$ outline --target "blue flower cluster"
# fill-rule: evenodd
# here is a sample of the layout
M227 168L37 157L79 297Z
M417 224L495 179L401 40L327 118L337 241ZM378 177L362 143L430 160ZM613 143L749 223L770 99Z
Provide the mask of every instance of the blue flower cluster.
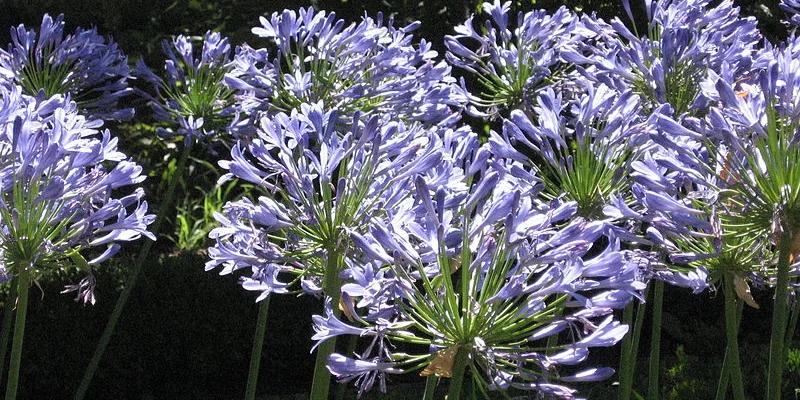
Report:
M107 43L95 30L79 30L65 37L63 15L54 19L45 14L39 33L21 26L11 29L13 43L7 51L0 49L0 234L3 274L18 275L24 271L36 279L60 269L65 262L87 267L110 258L120 249L118 242L135 240L143 236L154 240L155 236L146 229L155 216L148 214L143 188L137 187L145 178L141 167L118 150L118 140L107 130L100 130L104 119L121 119L133 116L133 109L117 108L118 99L132 92L125 81L130 76L127 60L112 42ZM94 303L92 270L87 270L88 278L79 285L69 285L66 291L78 291L78 298L87 303ZM79 252L100 247L87 264Z
M147 67L142 60L138 60L134 74L152 85L154 93L140 91L141 95L150 101L157 119L167 124L157 128L157 133L164 137L179 135L184 137L187 147L196 141L208 141L220 139L218 133L236 133L240 126L237 110L233 96L235 91L220 85L226 73L230 69L231 49L228 39L215 32L207 32L202 38L202 42L198 49L193 45L191 37L182 35L161 44L166 58L163 78Z
M65 36L63 14L54 19L46 14L43 18L38 34L35 30L27 30L23 24L10 30L12 42L6 51L0 48L0 79L21 86L25 95L36 96L40 90L44 90L46 96L69 93L83 113L99 119L126 120L134 116L134 109L118 107L119 101L134 91L128 86L127 79L131 77L127 58L112 40L107 40L98 34L95 28L87 30L79 28L72 34Z

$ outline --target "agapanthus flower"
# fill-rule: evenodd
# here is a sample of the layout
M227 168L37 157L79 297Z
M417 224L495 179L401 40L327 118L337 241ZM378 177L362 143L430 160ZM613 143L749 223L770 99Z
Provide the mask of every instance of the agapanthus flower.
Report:
M587 77L598 80L618 89L630 88L640 95L650 111L668 103L677 116L691 111L695 113L707 107L710 101L698 88L710 72L720 73L725 62L733 77L739 78L752 67L754 62L752 58L761 37L753 17L740 17L738 8L734 6L732 1L724 1L712 7L707 0L669 0L648 2L648 31L646 36L639 36L635 29L632 33L618 17L610 22L619 36L606 42L604 47L592 52L593 68L588 69Z
M227 88L223 83L224 76L231 68L231 47L227 39L217 32L205 32L198 47L192 43L196 38L180 35L171 40L164 40L161 46L167 58L162 77L147 68L141 59L137 63L136 74L151 83L156 91L155 95L145 94L150 99L157 119L170 125L156 129L161 136L183 135L187 144L197 141L207 141L222 133L236 133L241 128L234 99L234 90Z
M133 108L119 109L117 104L121 98L132 93L127 83L130 73L127 58L110 38L106 40L93 28L88 30L79 28L74 33L65 36L63 14L53 19L50 15L44 14L38 34L35 30L27 30L23 24L11 29L11 37L12 41L7 50L0 49L0 78L21 86L25 94L35 97L41 89L48 96L69 94L80 110L96 118L121 120L131 118L134 112Z
M228 203L216 219L222 224L209 235L217 241L210 249L207 270L222 265L222 273L230 273L243 268L252 268L252 277L243 278L243 287L261 292L260 300L271 293L299 289L291 285L301 280L306 289L318 287L315 280L324 278L328 263L336 262L337 276L353 258L361 256L350 249L363 238L373 215L384 213L412 192L412 181L420 175L437 181L448 175L458 177L458 171L444 167L452 162L446 159L439 130L403 125L387 116L358 117L344 125L336 111L325 111L325 105L321 104L303 104L299 110L262 117L256 135L246 143L240 141L231 151L231 160L219 164L230 172L223 178L236 177L255 184L262 189L262 196L253 201L246 199Z
M154 240L154 235L147 231L147 226L154 218L147 213L148 203L143 201L144 191L137 185L145 179L141 168L117 149L117 141L108 130L97 132L101 122L81 116L75 102L59 95L47 97L42 93L36 97L23 95L19 86L0 86L0 204L0 236L7 273L15 275L28 272L35 279L54 272L66 264L76 263L80 267L88 268L113 256L121 247L117 242L132 241L144 236ZM94 303L92 278L76 286L67 287L67 291L77 291L79 300ZM93 254L88 264L80 254Z
M640 186L636 192L641 201L650 211L648 221L665 235L660 241L673 250L672 258L683 262L706 265L718 281L726 271L744 279L752 270L767 274L776 239L779 213L790 219L793 212L782 210L791 207L794 182L783 171L792 163L795 135L792 127L800 123L795 88L792 84L798 71L791 45L774 52L767 67L754 72L750 79L732 82L717 76L713 96L719 99L703 119L687 119L682 125L665 115L659 116L658 126L663 133L652 137L663 147L648 163L637 164L633 176Z
M391 373L395 374L403 372L393 367L393 363L382 362L376 359L372 360L355 359L347 357L337 353L334 353L329 357L328 366L329 371L343 382L347 382L355 380L359 388L358 396L360 397L363 393L370 390L374 384L377 378L380 387L385 393L386 389L385 373Z
M246 45L237 49L232 71L228 75L226 81L229 86L238 90L241 107L252 115L262 112L273 113L279 111L287 113L305 103L323 102L328 107L337 109L342 117L349 118L356 112L394 115L406 122L416 121L431 125L449 125L458 119L460 109L466 101L465 95L450 75L450 68L446 63L435 60L437 54L424 39L414 45L412 33L420 23L395 28L393 19L385 22L381 13L374 18L365 15L361 22L348 25L333 14L308 8L296 11L286 10L261 18L261 26L253 28L253 33L271 42L275 48L254 49Z
M544 10L532 11L524 14L520 11L515 21L511 21L510 11L511 3L496 0L492 3L486 2L482 4L482 11L490 17L484 26L475 27L474 16L455 28L457 34L444 37L448 50L446 57L449 63L472 74L479 84L472 99L472 113L478 115L492 115L502 110L505 117L508 111L515 109L529 111L536 99L536 93L540 88L557 82L567 88L575 77L575 61L583 52L582 48L586 43L603 36L602 30L611 27L587 16L581 17L562 6L550 15Z
M368 250L363 248L367 265L380 266L381 273L365 274L393 289L376 296L362 280L359 284L364 289L361 296L354 283L346 289L355 297L348 313L358 331L340 333L364 335L370 331L387 344L371 346L358 357L397 370L421 370L421 375L459 378L468 367L474 382L484 389L516 387L573 399L575 392L563 383L608 378L610 369L575 369L587 357L589 347L614 345L628 330L611 316L614 309L627 305L645 287L637 279L638 265L625 256L607 223L575 217L578 206L572 201L543 198L534 173L520 174L513 159L489 158L482 162L481 177L488 184L476 183L467 196L453 197L439 187L430 185L421 177L415 181L415 196L402 202L382 216L374 216ZM431 352L422 354L394 353L392 343L428 344ZM345 382L360 371L338 365L330 371ZM613 243L594 257L588 251L606 234ZM548 347L544 342L561 332L569 332L568 339ZM316 319L319 330L331 325L327 319ZM478 160L482 151L473 151L468 159ZM386 372L372 368L379 379ZM359 381L360 392L370 387ZM468 174L463 179L479 178Z
M520 110L511 111L509 118L504 121L502 134L491 132L489 142L493 153L518 161L521 167L534 172L544 185L542 194L551 200L561 197L577 202L579 214L586 218L603 219L602 210L612 195L626 196L627 182L621 177L626 175L646 139L647 122L642 116L638 97L630 91L620 93L604 85L594 86L588 83L584 92L569 101L548 87L538 93L536 105L530 109L534 118Z

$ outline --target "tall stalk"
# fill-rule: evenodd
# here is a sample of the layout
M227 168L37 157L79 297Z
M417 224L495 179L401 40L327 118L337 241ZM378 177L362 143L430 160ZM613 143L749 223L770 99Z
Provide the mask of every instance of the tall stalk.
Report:
M664 282L659 280L655 280L654 285L653 313L651 339L648 380L648 400L657 400L659 396L660 355L660 345L661 329L663 308Z
M23 267L17 276L18 282L16 314L11 356L6 391L6 400L15 400L17 395L24 335L28 301L29 287L31 283L31 278L30 271Z
M83 377L80 385L74 397L75 400L82 400L88 389L102 357L105 351L119 319L143 266L147 260L154 241L145 241L135 262L125 282L125 286L116 303L111 315ZM179 157L175 170L168 183L163 203L160 204L155 220L151 226L151 231L157 235L165 219L166 215L173 207L174 193L178 184L183 178L190 155L191 147L184 146Z
M270 295L260 302L256 328L251 355L247 382L245 400L254 400L256 395L257 381L259 372L265 334L270 300Z
M766 400L781 400L781 394L783 366L785 356L785 340L788 316L788 309L787 300L789 276L788 275L791 264L790 260L792 240L792 234L788 230L781 233L778 245L778 256L777 275L775 292L770 345Z
M730 379L730 368L731 356L729 356L731 349L726 345L725 355L723 359L723 364L721 370L721 374L718 383L717 391L715 399L720 400L726 398ZM742 301L737 301L737 327L740 326L744 302Z
M463 381L466 370L468 351L465 347L458 348L453 366L452 376L449 388L447 399L451 400L462 399L461 394L463 386Z
M0 381L5 373L6 359L8 348L9 338L10 340L12 322L17 294L17 280L11 280L9 291L4 310L2 332L0 332Z
M423 396L423 400L433 400L434 398L436 387L437 381L438 383L439 376L434 374L430 374L426 379L425 390Z
M628 305L623 312L623 318L625 323L633 327L632 332L624 337L621 346L620 372L619 383L619 400L629 400L633 392L633 377L638 356L639 345L646 307L646 303L639 301L636 305L636 316L633 315L633 304Z
M726 272L723 278L724 306L725 314L726 336L726 346L725 355L716 397L717 400L724 400L727 392L728 383L732 384L734 400L744 400L745 398L738 346L738 333L741 319L740 314L743 302L739 300L734 290L734 276Z
M334 336L321 344L317 349L317 357L315 362L315 366L310 399L314 400L319 399L328 399L328 396L330 387L331 375L327 369L327 359L334 352L336 345L336 337ZM325 272L323 285L324 293L331 298L331 306L334 316L338 317L342 314L338 306L340 301L341 281L339 277L340 267L343 260L335 245L328 247L326 252L328 256Z

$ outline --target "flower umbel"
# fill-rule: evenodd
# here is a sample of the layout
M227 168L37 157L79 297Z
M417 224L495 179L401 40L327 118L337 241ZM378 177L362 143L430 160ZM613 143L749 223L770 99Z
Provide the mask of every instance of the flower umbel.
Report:
M367 332L379 332L389 343L402 342L430 346L430 354L391 353L391 345L370 346L371 352L361 354L360 358L398 369L421 370L421 374L452 378L450 397L459 398L461 379L468 367L474 382L483 390L516 387L571 398L575 391L555 382L608 377L606 369L572 373L571 366L584 361L590 347L614 345L628 329L610 316L614 308L623 307L644 287L634 279L636 266L625 262L618 246L609 246L602 256L590 257L586 252L604 232L605 223L572 218L577 209L574 202L554 201L548 204L537 200L541 187L532 186L526 178L507 173L499 160L493 160L492 168L482 170L491 190L479 183L468 196L453 197L418 178L415 183L415 196L373 223L374 250L364 249L365 257L382 272L369 275L392 289L379 296L374 295L368 282L346 285L343 290L358 296L355 303L360 314L352 318L361 324L359 336L367 336ZM545 344L552 335L568 332L566 342ZM363 382L358 382L362 391L367 389ZM323 320L317 319L320 330Z
M80 110L96 118L121 120L131 118L134 112L132 108L118 110L117 105L121 98L132 93L132 89L128 87L127 79L131 76L127 58L111 39L106 40L98 34L96 28L88 30L79 28L72 34L65 36L63 15L53 18L45 13L38 33L34 30L27 30L23 24L11 29L12 42L6 50L0 49L0 77L22 87L25 94L35 97L41 89L48 96L69 94Z
M0 115L0 232L5 262L12 274L19 274L21 270L28 270L35 278L47 274L81 250L96 247L105 247L88 264L94 264L110 258L120 249L116 242L135 240L142 236L156 239L146 228L154 216L147 214L147 202L142 201L145 192L139 187L123 197L115 197L121 188L143 182L142 169L117 150L117 142L108 131L97 132L98 123L78 114L76 103L60 95L48 98L23 95L17 85L7 89L0 84L0 97L3 101L3 111ZM92 302L93 296L81 295L84 300Z
M385 113L395 115L405 122L417 121L430 125L449 125L458 119L459 111L465 100L446 63L435 61L436 53L425 40L412 45L412 33L420 23L413 23L404 27L395 27L392 18L385 22L381 13L374 18L365 15L360 23L348 25L333 14L308 8L273 13L269 18L261 17L261 27L253 28L253 33L274 43L277 51L264 48L255 50L246 45L237 49L232 71L227 75L226 83L240 91L242 108L258 118L256 111L272 113L280 111L287 113L305 103L323 102L328 107L337 109L342 118L349 118L357 112L366 114Z
M158 128L157 132L162 136L183 135L187 144L197 141L204 141L222 132L237 133L238 116L234 98L234 90L227 88L223 83L224 76L230 70L231 48L227 38L216 32L207 32L201 39L200 47L192 43L197 38L181 35L170 41L166 40L162 42L163 51L167 58L164 69L164 77L160 77L146 67L140 59L137 65L136 74L152 84L156 92L155 96L145 94L150 99L157 118L171 125L165 128Z

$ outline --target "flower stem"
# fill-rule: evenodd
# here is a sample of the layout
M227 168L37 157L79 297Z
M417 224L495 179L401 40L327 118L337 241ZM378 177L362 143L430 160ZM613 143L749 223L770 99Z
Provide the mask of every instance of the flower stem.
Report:
M726 398L729 384L731 355L731 349L726 344L725 354L723 360L723 364L717 390L715 399L721 400ZM737 327L740 325L744 302L738 300L737 305Z
M83 400L108 344L127 301L134 287L139 274L148 257L154 241L148 240L143 244L139 254L125 282L125 286L116 303L114 308L83 377L80 385L74 397L75 400ZM167 213L171 209L177 184L182 180L190 155L191 147L183 147L173 174L168 183L163 203L161 203L155 219L150 228L151 232L157 235Z
M17 281L13 279L10 283L9 293L5 305L2 330L0 333L0 379L1 381L5 371L6 359L9 341L11 333L12 318L14 314L14 309L17 293Z
M436 387L439 378L436 374L431 374L426 378L426 382L425 391L423 396L423 400L433 400L434 398Z
M16 313L10 365L9 368L5 400L12 400L16 399L18 387L25 326L26 320L29 287L31 282L31 278L30 271L21 267L17 277L18 283Z
M335 336L324 342L318 347L310 398L313 400L318 399L328 399L331 376L326 366L329 355L333 353L335 349L337 340ZM341 286L339 275L341 260L341 256L334 245L327 249L328 256L324 278L323 287L324 294L331 298L331 304L334 316L339 317L341 313L339 309Z
M458 399L462 399L461 395L463 384L463 380L466 369L468 350L463 347L459 347L455 359L453 366L452 376L449 388L447 399L451 400Z
M723 283L726 332L726 348L724 361L717 393L717 399L724 399L729 381L732 385L734 399L739 400L745 400L742 374L741 370L738 343L738 334L742 301L738 299L734 291L734 276L726 272Z
M655 280L654 285L653 313L651 337L651 343L648 376L648 400L657 400L659 396L660 351L660 345L661 329L663 306L664 282L659 280Z
M621 346L620 373L619 382L620 389L619 392L619 400L630 400L633 389L633 376L638 355L638 350L646 307L646 303L641 302L637 302L636 307L636 314L634 319L633 310L634 304L630 304L623 310L623 318L625 323L633 327L631 334L625 336L622 341Z
M633 390L633 374L636 369L636 362L639 358L639 342L642 337L642 326L644 326L644 315L647 310L647 303L639 302L636 306L636 316L633 322L633 331L630 335L626 335L624 340L629 340L623 344L623 356L627 356L627 362L624 358L620 360L620 391L619 400L630 400Z
M781 235L778 245L778 261L771 334L767 388L765 400L781 400L781 385L784 360L786 356L784 351L788 314L787 296L789 276L791 247L793 240L791 231L785 230Z
M264 340L268 315L270 295L260 302L256 329L251 355L245 398L247 400L254 400L256 395L257 380L258 378Z
M349 356L354 353L355 353L358 343L359 336L351 335L348 340L346 355ZM335 396L335 400L344 400L347 390L347 385L338 385Z

